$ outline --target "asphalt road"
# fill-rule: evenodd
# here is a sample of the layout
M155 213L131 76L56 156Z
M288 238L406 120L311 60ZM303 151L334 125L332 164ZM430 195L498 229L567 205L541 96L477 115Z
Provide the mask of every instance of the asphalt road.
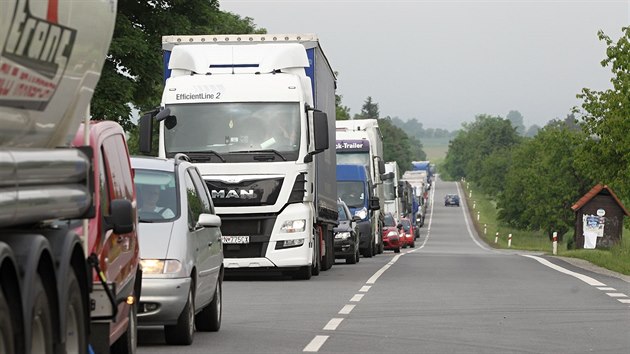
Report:
M185 347L166 346L160 329L146 329L139 332L139 353L299 353L303 352L342 353L630 353L630 283L617 278L588 271L555 258L522 252L493 250L477 238L464 207L445 207L442 202L445 193L461 193L455 183L438 181L432 191L434 202L427 225L421 229L421 238L414 249L405 249L398 255L388 251L373 258L362 258L356 266L340 263L308 281L298 281L272 275L233 279L224 283L224 309L222 327L218 333L196 333L193 345Z

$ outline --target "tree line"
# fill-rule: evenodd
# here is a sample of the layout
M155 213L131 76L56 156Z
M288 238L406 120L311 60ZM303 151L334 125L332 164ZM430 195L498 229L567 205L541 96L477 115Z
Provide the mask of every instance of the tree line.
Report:
M615 42L602 32L598 33L599 39L607 43L606 57L600 64L612 70L612 87L601 92L585 88L576 96L583 101L564 119L553 120L537 131L534 136L521 135L518 128L508 119L497 116L478 115L472 123L465 123L455 138L450 141L446 158L441 173L455 179L464 178L475 183L483 192L496 200L499 220L521 229L546 231L550 237L552 232L557 231L561 235L574 228L575 215L570 207L597 183L602 183L611 187L626 206L630 204L630 70L630 28L624 27L622 36Z

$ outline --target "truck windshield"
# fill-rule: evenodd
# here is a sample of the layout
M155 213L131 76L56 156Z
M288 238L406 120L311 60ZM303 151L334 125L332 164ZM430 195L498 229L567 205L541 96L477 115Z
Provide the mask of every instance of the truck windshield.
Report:
M362 165L366 166L369 170L370 166L370 156L368 152L341 152L337 151L337 164L343 164Z
M337 186L338 194L339 198L346 203L348 207L353 208L361 208L365 206L364 184L360 181L338 181Z
M172 115L176 117L176 125L170 129L165 129L164 137L167 156L171 156L178 152L205 152L210 151L224 157L231 152L239 152L276 151L280 152L289 159L295 160L300 146L300 107L298 102L248 102L246 103L210 103L178 104L168 105Z

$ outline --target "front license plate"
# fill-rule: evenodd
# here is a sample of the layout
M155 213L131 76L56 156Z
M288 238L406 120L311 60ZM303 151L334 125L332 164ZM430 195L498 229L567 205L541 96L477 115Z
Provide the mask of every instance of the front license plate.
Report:
M249 236L222 236L222 242L225 244L248 244L249 242Z

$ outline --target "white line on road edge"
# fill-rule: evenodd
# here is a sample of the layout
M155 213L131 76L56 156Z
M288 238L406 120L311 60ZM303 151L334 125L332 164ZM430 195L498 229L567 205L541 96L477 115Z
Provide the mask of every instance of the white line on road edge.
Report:
M597 286L598 290L607 291L616 291L616 289L611 287L598 287Z
M605 293L609 296L615 298L627 298L628 296L626 294L620 293Z
M318 352L321 347L326 341L329 337L329 336L318 335L313 338L313 339L303 350L303 352Z
M358 291L363 292L368 292L370 290L371 286L366 286L368 285L364 286Z
M430 237L431 228L434 208L434 198L436 187L437 181L434 181L433 184L429 200L430 210L429 220L427 228L427 232L425 237L424 240L420 246L410 251L406 252L407 253L412 253L424 248Z
M574 277L592 286L601 287L605 287L606 285L593 278L587 276L579 273L574 272L554 264L550 262L545 259L535 256L529 255L522 255L535 260L544 265L557 271Z
M350 304L346 305L337 313L343 315L348 315L354 309L356 305Z
M324 330L333 331L337 329L337 328L343 320L343 318L332 318L328 323L323 329Z
M364 294L356 294L349 300L352 302L357 302L361 301L362 297L363 299Z
M616 299L620 302L626 304L630 304L630 299Z
M492 250L480 243L475 237L472 231L466 206L467 206L467 204L465 200L465 198L459 198L464 201L463 202L462 213L463 211L464 218L469 235L474 242L479 247L483 249L488 251L492 251ZM458 193L461 197L462 193L461 188L460 189L459 183L456 183L457 191L458 189Z

